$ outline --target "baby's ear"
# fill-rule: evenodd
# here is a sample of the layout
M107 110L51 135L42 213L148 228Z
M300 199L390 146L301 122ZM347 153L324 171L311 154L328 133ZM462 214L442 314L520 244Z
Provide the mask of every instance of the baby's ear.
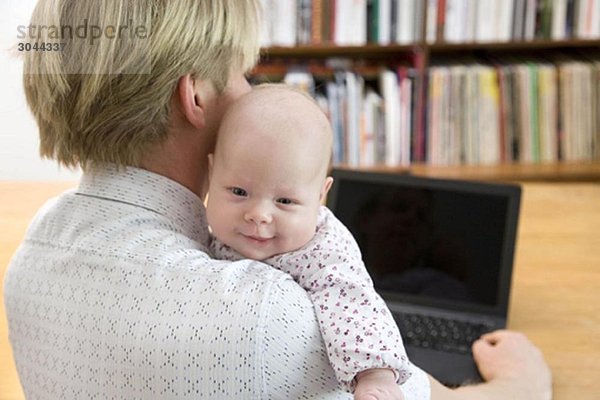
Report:
M326 178L320 193L320 202L323 202L331 187L333 182L333 178L329 176L329 177Z

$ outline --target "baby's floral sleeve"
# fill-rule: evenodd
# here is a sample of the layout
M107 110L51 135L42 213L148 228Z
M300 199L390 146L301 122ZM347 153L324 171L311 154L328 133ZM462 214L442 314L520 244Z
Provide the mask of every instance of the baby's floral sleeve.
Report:
M352 391L356 374L362 371L373 368L389 368L395 371L398 383L402 383L409 378L409 365L398 328L390 312L382 299L374 290L372 281L365 267L357 244L350 232L326 207L322 207L319 213L317 230L315 235L309 243L299 250L274 256L263 261L291 275L309 294L314 304L321 331L327 350L330 362L339 381Z

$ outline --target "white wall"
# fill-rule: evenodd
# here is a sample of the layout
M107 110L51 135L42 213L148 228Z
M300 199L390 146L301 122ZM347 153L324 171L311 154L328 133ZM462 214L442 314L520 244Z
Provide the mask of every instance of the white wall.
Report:
M23 180L34 181L57 180L75 180L80 176L80 171L70 171L64 168L59 168L55 162L40 159L38 149L39 143L37 127L33 118L27 107L22 87L22 61L14 55L14 51L10 49L18 42L17 35L17 25L28 25L30 16L35 4L36 0L0 0L0 180Z

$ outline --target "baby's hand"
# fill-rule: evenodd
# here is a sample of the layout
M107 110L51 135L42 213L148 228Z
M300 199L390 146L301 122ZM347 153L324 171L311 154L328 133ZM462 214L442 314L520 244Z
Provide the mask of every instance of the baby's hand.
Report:
M380 368L381 369L372 369L361 372L356 376L357 382L354 394L354 400L403 400L404 398L399 386L396 382L395 374L392 370Z

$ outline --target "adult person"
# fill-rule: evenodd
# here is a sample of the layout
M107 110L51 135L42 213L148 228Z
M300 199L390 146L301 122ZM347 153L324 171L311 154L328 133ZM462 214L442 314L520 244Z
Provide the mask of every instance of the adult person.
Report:
M85 2L74 0L40 0L32 18L32 26L104 26L103 35L94 38L62 37L66 52L28 52L25 56L24 84L27 100L40 128L41 154L67 166L82 166L84 173L78 188L48 202L36 215L5 276L5 300L11 342L19 376L27 398L69 399L92 398L348 398L337 384L327 358L311 302L304 291L288 275L253 260L233 262L212 260L206 252L208 236L202 199L206 196L207 156L213 149L217 128L227 107L250 88L243 75L255 62L258 52L258 1L224 0L156 0ZM539 351L521 334L502 331L487 335L473 345L475 358L487 383L449 390L415 367L403 390L406 398L447 399L550 399L550 373ZM147 37L120 36L124 26L147 28ZM48 28L34 40L53 41ZM355 398L372 399L369 394L355 393Z

